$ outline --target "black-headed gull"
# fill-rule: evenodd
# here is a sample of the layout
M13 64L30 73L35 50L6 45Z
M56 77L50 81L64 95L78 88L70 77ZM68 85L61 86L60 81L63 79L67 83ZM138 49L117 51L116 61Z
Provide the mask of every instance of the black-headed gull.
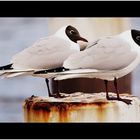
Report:
M86 46L88 41L80 36L79 32L78 31L75 27L68 25L70 26L64 26L57 31L56 33L51 36L43 38L33 44L32 46L27 48L13 56L9 65L1 66L0 69L0 74L7 78L9 77L13 77L21 75L33 75L34 72L38 70L47 69L53 69L57 67L62 67L64 60L70 55L84 49ZM49 96L51 96L48 81L49 83L48 78L53 76L51 74L46 77L46 82L48 89Z
M117 35L113 36L105 37L101 38L94 42L88 45L86 49L84 50L71 55L65 60L63 66L68 69L70 69L70 71L62 72L54 79L59 80L60 80L72 78L78 78L82 77L91 78L97 78L102 79L105 81L106 93L106 98L109 100L119 100L129 104L131 103L131 100L126 99L122 99L120 98L117 86L117 79L124 76L133 71L133 70L140 62L140 31L132 29L121 33ZM116 90L117 96L117 98L112 97L109 97L108 90L108 81L113 81L114 79L114 85Z

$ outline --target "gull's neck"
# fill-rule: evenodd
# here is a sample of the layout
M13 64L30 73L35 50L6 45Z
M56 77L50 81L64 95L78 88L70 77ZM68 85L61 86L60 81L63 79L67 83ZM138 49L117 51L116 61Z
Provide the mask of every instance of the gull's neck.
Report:
M58 37L68 41L72 43L72 42L75 43L69 39L65 32L65 30L67 26L63 26L62 28L55 32L57 33L53 34Z
M129 44L131 44L129 45L133 48L131 49L137 49L140 53L140 46L137 44L135 42L132 37L131 32L131 30L127 30L129 31L126 31L118 35L120 37L124 40Z

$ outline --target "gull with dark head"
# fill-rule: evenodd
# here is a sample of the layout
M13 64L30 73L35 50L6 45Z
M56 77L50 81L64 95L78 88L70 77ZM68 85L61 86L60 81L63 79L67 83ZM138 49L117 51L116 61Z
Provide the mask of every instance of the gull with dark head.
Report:
M76 53L69 56L64 62L63 66L68 69L70 70L65 72L64 72L55 78L57 80L61 80L73 78L81 78L79 77L86 78L98 78L104 80L106 89L106 98L109 100L117 100L122 101L128 104L131 104L131 100L125 99L120 98L119 93L117 86L117 79L122 77L128 74L133 71L140 62L140 31L132 29L132 30L125 31L117 35L113 36L104 37L100 38L96 41L88 45L85 50ZM117 96L118 97L110 97L108 91L108 81L114 81L114 85L116 90Z
M12 57L11 62L10 64L3 66L0 67L0 73L3 77L8 78L23 75L30 75L34 76L34 71L53 69L56 71L64 68L61 68L63 65L64 60L67 59L68 56L80 51L84 49L87 45L87 40L81 37L78 31L74 26L68 25L69 26L64 26L57 31L56 32L56 33L50 36L43 38L42 38L36 42L31 46L18 53ZM46 82L48 89L49 96L52 96L50 92L48 80L48 78L52 78L55 74L55 73L51 74L46 75ZM78 41L80 41L80 45L79 46ZM59 97L59 94L57 94L57 97Z

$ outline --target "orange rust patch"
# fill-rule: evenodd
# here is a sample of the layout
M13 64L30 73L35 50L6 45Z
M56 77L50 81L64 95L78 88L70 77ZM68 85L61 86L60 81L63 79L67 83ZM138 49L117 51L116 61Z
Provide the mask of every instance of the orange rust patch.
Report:
M24 109L25 121L30 122L87 122L91 121L101 122L108 121L108 117L111 120L117 120L117 116L118 116L120 112L119 108L121 104L118 103L120 102L114 101L109 101L107 100L105 95L103 94L93 96L88 94L87 95L82 94L81 96L81 94L76 96L67 97L63 99L58 99L46 97L47 98L42 97L32 96L24 101L23 105ZM120 96L125 97L127 96L131 98L132 98L132 96L126 95L122 95ZM117 96L113 94L112 96Z
M42 109L40 110L44 110L48 112L49 112L53 109L61 111L71 110L71 109L84 107L85 106L93 106L104 107L109 104L111 103L109 102L105 102L99 101L87 103L77 102L50 102L42 100L40 101L41 100L37 101L37 100L34 101L33 97L30 101L29 97L25 102L24 108L29 109L38 110Z

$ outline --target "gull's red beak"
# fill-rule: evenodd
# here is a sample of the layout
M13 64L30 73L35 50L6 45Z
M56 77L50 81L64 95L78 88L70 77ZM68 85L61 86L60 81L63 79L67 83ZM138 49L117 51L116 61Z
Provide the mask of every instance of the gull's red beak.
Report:
M80 46L80 51L84 50L87 46L88 44L88 43L87 39L80 37L79 37L77 41L77 42Z
M81 41L88 42L85 38L81 37L79 37L77 41Z

